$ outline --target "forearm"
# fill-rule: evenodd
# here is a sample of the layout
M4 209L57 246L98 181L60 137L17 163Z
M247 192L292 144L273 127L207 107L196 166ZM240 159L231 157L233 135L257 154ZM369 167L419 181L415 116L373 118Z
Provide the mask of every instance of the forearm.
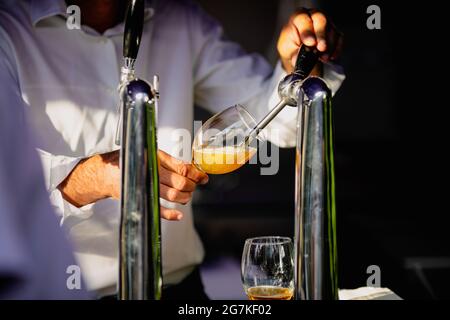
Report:
M116 199L120 199L120 184L119 151L112 152L93 156L79 162L67 177L58 187L64 200L79 208L103 199L111 197ZM169 201L185 204L190 201L191 197L196 185L200 183L205 184L208 180L208 176L194 167L193 165L180 161L161 151L158 150L160 186L160 196ZM161 212L162 217L169 220L180 220L183 214L179 211L162 207Z
M58 187L64 199L76 207L80 207L110 197L119 198L118 181L120 178L118 164L119 153L116 151L104 154L96 155L81 161L77 165L68 176Z

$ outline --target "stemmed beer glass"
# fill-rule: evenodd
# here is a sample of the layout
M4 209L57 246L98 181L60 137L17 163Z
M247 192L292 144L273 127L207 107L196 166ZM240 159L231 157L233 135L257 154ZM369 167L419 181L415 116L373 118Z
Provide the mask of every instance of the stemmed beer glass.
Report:
M192 147L192 163L199 169L209 174L224 174L236 170L242 166L254 156L257 150L256 145L257 139L263 139L261 133L252 141L248 141L250 132L256 126L256 121L244 107L240 105L234 105L215 115L205 122L195 135Z
M247 295L250 300L292 300L294 292L294 274L293 245L291 239L286 237L271 236L269 237L259 237L246 239L242 255L241 268L241 275L244 289Z

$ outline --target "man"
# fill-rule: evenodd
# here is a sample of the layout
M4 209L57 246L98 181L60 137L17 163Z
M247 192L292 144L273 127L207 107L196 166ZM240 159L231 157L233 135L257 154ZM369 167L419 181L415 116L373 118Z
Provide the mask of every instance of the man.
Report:
M57 208L76 245L75 252L88 285L100 295L114 293L118 274L117 267L119 176L117 145L113 144L117 119L116 108L118 98L116 90L120 72L125 0L92 0L66 1L81 7L82 30L67 30L65 20L66 2L54 0L28 1L10 1L0 4L0 34L2 55L15 74L15 82L28 106L28 115L40 138L39 147L49 192L53 203ZM190 164L190 140L181 138L176 129L192 130L194 102L212 112L217 112L232 104L243 103L257 119L267 113L277 98L276 87L281 77L292 70L298 49L302 43L316 46L323 53L322 60L326 63L339 55L340 37L321 12L301 11L293 16L281 33L278 46L281 61L274 72L261 57L244 53L238 46L224 39L219 25L196 6L186 1L146 1L144 30L136 68L139 78L150 79L155 74L159 74L161 99L159 112L158 127L162 215L166 220L180 220L176 222L162 221L163 264L164 282L169 287L163 295L167 297L204 298L197 266L203 259L202 245L193 225L190 200L197 184L206 183L209 178ZM280 146L293 146L295 139L295 108L284 110L270 125L281 133L277 142ZM344 77L325 64L323 70L325 77L335 92ZM183 296L181 287L190 287L190 296ZM322 73L321 63L314 72Z
M42 174L42 168L25 124L23 114L25 108L19 90L11 91L0 85L0 144L1 148L0 155L0 299L83 299L87 297L86 291L81 282L80 274L71 279L72 269L75 264L70 247L51 209ZM0 83L8 83L13 80L10 71L0 58Z

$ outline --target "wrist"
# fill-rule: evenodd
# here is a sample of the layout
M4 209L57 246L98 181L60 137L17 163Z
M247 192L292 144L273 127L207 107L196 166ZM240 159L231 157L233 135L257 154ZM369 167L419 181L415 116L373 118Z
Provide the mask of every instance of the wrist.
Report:
M81 207L105 198L111 197L114 193L108 179L108 168L106 163L101 155L95 155L79 162L79 163L62 183L58 187L62 194L64 199L77 207Z
M97 161L99 161L101 168L98 173L98 181L101 181L100 188L103 193L105 198L110 197L116 199L120 198L120 179L121 173L119 167L119 153L120 152L116 151L111 152L99 155Z
M101 155L94 155L87 160L85 164L85 172L89 172L90 180L86 179L86 182L90 181L91 186L89 192L91 196L95 201L110 197L111 196L111 192L107 178L107 171L106 164L103 160Z

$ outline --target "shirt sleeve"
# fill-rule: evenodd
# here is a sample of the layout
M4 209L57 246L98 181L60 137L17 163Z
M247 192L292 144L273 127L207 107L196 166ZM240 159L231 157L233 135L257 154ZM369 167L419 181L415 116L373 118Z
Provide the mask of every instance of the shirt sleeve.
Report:
M72 205L63 198L61 193L57 187L70 173L82 158L77 158L51 154L43 150L37 149L42 163L45 183L46 188L50 196L51 203L57 215L61 217L61 225L70 216L75 216L79 219L89 218L93 213L92 210L93 205L89 205L79 208ZM0 59L2 59L2 66L3 70L8 76L8 85L13 86L22 102L20 95L20 89L17 72L17 67L15 63L14 56L9 42L9 38L5 31L0 27Z
M248 54L238 45L224 38L222 27L199 8L195 7L191 10L192 18L192 26L195 37L194 44L198 49L194 66L195 100L197 104L214 113L219 112L230 106L238 103L243 105L257 121L263 117L279 102L278 91L278 84L286 74L279 61L274 70L264 58L256 54ZM281 147L291 147L295 145L297 108L291 107L285 107L267 127L266 136L270 141ZM339 88L345 78L342 67L332 64L324 64L324 79L334 94Z
M10 63L0 51L0 121L0 280L0 299L80 299L88 297L82 286L72 291L67 284L68 277L67 270L72 266L76 266L69 243L62 229L58 227L57 220L52 211L44 185L41 166L29 134L23 111L25 107Z
M89 204L79 208L73 205L64 199L61 192L58 187L67 177L79 162L83 158L54 155L40 149L37 149L42 163L46 187L49 194L51 203L56 213L61 219L61 226L65 223L69 217L75 217L78 219L88 219L93 213L93 208L94 204Z

